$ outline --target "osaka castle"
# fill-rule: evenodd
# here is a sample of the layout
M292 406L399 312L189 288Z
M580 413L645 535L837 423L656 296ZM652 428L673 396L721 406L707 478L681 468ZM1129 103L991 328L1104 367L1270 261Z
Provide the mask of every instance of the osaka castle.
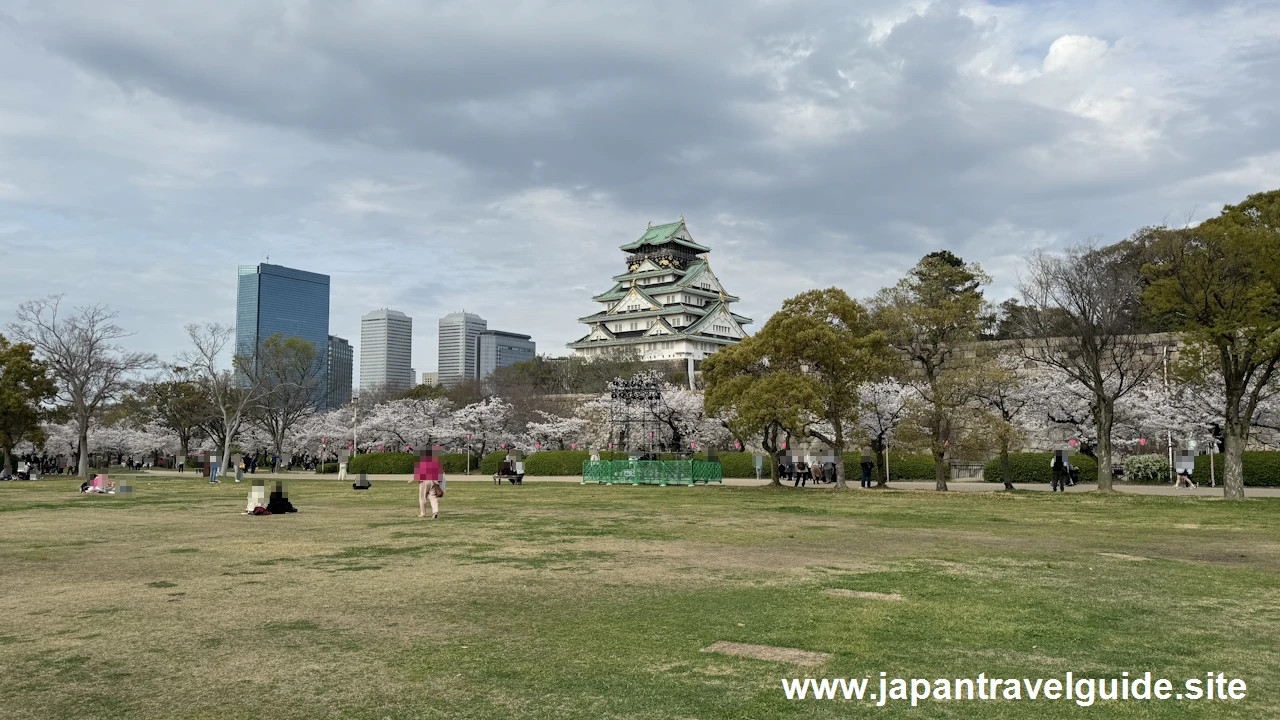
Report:
M726 293L711 268L707 257L711 249L693 241L682 216L680 221L656 226L651 224L640 239L620 247L626 256L626 272L613 277L614 286L591 299L599 305L599 311L578 320L588 326L588 334L566 346L588 358L621 348L634 350L644 360L688 359L700 360L725 345L737 343L747 335L742 328L752 320L731 311L731 304L740 299Z

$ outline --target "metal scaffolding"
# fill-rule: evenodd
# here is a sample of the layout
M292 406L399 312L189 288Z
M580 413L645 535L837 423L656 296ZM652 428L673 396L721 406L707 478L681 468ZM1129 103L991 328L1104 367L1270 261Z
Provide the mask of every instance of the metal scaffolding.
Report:
M610 382L608 386L611 400L610 411L610 433L611 451L627 453L641 460L657 460L662 447L662 435L658 412L661 399L661 389L657 382L650 378L637 377L625 380L619 379Z

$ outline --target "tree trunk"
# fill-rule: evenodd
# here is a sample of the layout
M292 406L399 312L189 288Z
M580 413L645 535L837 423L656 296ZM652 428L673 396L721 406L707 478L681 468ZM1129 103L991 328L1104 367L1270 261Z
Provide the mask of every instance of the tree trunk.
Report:
M780 486L780 482L777 470L778 460L777 431L775 427L769 426L764 432L761 441L761 446L766 452L769 459L769 473L772 486Z
M79 477L83 479L88 479L89 463L87 438L88 422L86 418L83 422L78 423L79 453Z
M0 473L11 470L11 459L9 447L5 446L3 449L3 464L0 468Z
M945 447L944 442L950 434L950 425L945 415L946 411L935 399L933 406L932 450L935 464L935 490L940 491L948 491L947 482L949 475L949 470L945 458ZM937 398L936 381L931 380L931 386Z
M843 463L845 445L842 426L838 423L834 425L835 433L833 449L836 459L835 465L836 475L836 489L847 489L845 474L844 461Z
M1222 475L1224 498L1229 499L1241 499L1245 498L1243 478L1242 453L1246 444L1248 432L1246 428L1242 428L1231 422L1224 429L1223 473Z
M1001 448L1000 460L1002 481L1006 490L1014 490L1015 488L1012 482L1011 475L1011 471L1009 463L1009 455L1008 446L1006 445Z
M1097 483L1099 491L1110 492L1114 490L1111 463L1112 448L1111 443L1111 435L1113 423L1113 407L1105 402L1099 401L1096 416L1098 431L1098 438L1096 450L1097 472Z
M888 477L884 471L886 466L887 456L883 440L876 440L871 443L871 447L876 459L876 467L875 476L877 488L887 488Z

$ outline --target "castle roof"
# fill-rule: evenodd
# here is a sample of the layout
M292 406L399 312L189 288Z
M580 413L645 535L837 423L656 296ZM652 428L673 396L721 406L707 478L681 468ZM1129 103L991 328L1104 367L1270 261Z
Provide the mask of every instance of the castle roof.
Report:
M697 253L710 252L710 248L700 245L693 241L689 235L683 219L679 221L650 227L639 239L631 243L620 246L621 250L628 251L636 250L645 245L656 246L672 244L684 247Z

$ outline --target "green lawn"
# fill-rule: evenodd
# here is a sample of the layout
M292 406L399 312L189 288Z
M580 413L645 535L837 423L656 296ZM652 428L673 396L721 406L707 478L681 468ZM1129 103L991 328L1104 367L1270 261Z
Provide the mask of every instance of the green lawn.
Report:
M138 478L133 497L77 495L72 479L0 485L0 718L172 717L233 718L1068 718L1280 718L1280 499L1229 503L1216 499L1093 494L846 492L761 488L450 484L440 521L418 520L415 487L380 481L363 494L329 480L293 481L294 516L242 517L247 486L187 479ZM1102 701L1087 709L1065 701L898 702L786 701L779 681L785 677L871 677L874 692L881 671L901 677L1053 677L1069 671L1107 677L1147 671L1178 681L1217 670L1249 682L1244 702ZM826 665L807 667L700 652L720 640L830 653ZM832 596L827 588L899 594L900 601Z

